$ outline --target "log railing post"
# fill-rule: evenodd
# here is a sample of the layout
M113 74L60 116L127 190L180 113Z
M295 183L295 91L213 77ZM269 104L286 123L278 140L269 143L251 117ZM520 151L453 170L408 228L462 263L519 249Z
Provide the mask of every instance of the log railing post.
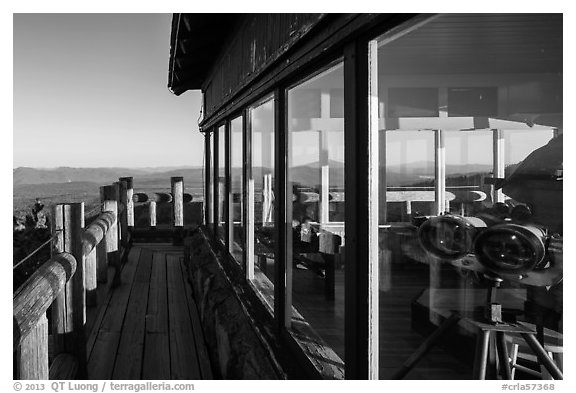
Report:
M97 283L106 283L107 281L108 274L107 270L108 266L107 250L107 246L106 235L97 245L96 248L96 260L97 264L96 269ZM111 228L107 229L110 230Z
M84 274L85 270L85 264L82 246L82 236L84 225L84 203L57 204L53 211L53 229L61 231L62 235L58 237L58 241L55 247L56 252L68 252L74 257L77 263L76 271L66 284L64 288L52 306L52 332L54 339L54 355L65 352L74 354L78 362L78 375L80 379L86 378L86 344L84 328L86 315L85 280Z
M20 341L20 346L17 350L17 373L15 376L16 379L27 380L47 380L49 376L48 341L48 321L45 314L40 317L37 324L29 334Z
M149 213L150 227L151 229L155 229L156 227L156 201L154 200L150 200L149 203Z
M171 177L171 189L173 201L172 218L172 222L174 227L183 227L184 223L183 222L184 215L183 214L183 177Z
M120 206L122 202L122 198L121 193L122 186L119 181L117 181L111 184L116 188L116 203L117 209L118 229L117 233L118 239L118 251L120 256L122 253L122 239L123 241L122 234L123 236L122 229L122 216L124 212L120 210Z
M91 307L97 305L97 249L95 246L90 253L85 256L85 278L86 300L86 306Z
M125 249L128 245L129 240L128 231L128 181L122 179L125 178L121 178L118 182L119 192L119 202L123 207L123 208L119 215L119 218L121 246Z
M102 211L111 211L115 217L114 222L107 232L104 241L106 248L107 262L116 269L113 286L120 285L120 263L118 243L118 189L116 185L100 186L100 194L102 209ZM101 272L101 277L105 274Z
M134 193L133 186L133 177L120 177L119 180L126 182L126 203L125 207L126 215L126 224L129 229L134 227L134 204L133 197Z
M66 331L66 305L67 295L66 297L66 287L58 296L50 308L52 323L53 351L55 355L66 351L64 342L64 338ZM64 252L64 210L63 205L59 204L52 207L51 232L56 235L51 252L51 256L53 257L59 253Z
M183 235L184 220L183 205L183 177L171 177L172 208L172 221L174 228L174 232L173 243L178 245L182 245Z
M113 213L109 212L101 212L96 219L84 230L83 239L83 252L86 258L85 269L86 301L88 306L95 306L97 302L98 269L106 271L106 251L99 245L104 242L106 233L110 227L114 219ZM105 262L98 267L98 259L103 259ZM108 273L104 271L104 274Z

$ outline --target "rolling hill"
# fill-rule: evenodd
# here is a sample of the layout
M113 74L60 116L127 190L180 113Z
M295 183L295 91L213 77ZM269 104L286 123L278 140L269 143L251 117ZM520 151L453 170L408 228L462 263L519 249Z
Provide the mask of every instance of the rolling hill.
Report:
M40 198L48 210L50 206L56 203L84 201L86 213L99 204L99 187L117 181L120 176L133 176L135 191L142 191L159 190L170 191L170 176L184 176L185 192L194 193L202 186L202 168L192 167L130 168L76 168L64 167L44 169L20 167L13 170L13 214L18 217L22 217L29 212L36 198Z
M171 176L184 175L189 171L196 171L202 168L184 167L137 168L82 168L62 167L46 169L23 167L19 167L13 170L13 185L81 182L92 182L100 184L105 184L112 181L116 181L119 177L126 176L149 178L157 178L165 176L169 179L171 173L176 173Z

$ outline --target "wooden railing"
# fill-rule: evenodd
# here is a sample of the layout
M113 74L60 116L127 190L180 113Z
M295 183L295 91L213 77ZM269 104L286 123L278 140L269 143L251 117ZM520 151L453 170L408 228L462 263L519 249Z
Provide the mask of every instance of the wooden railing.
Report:
M148 217L147 222L149 228L153 229L157 227L157 205L162 204L172 204L171 217L171 223L174 228L179 228L184 226L184 205L193 202L194 198L191 194L183 192L184 186L182 177L171 177L171 193L161 192L142 193L142 192L134 193L132 199L133 203L143 206L147 206L147 211Z
M14 379L83 379L88 378L85 329L87 307L97 307L97 286L108 282L108 267L114 267L113 287L119 285L121 265L130 246L131 234L134 223L134 199L141 198L134 195L132 177L124 177L114 184L100 187L101 212L88 227L84 227L84 203L67 203L54 206L52 212L52 231L55 238L50 259L41 266L13 295L13 331ZM183 227L183 205L184 199L182 177L173 177L171 199L173 206L172 222L175 227ZM49 362L49 319L52 340L51 352L53 360Z

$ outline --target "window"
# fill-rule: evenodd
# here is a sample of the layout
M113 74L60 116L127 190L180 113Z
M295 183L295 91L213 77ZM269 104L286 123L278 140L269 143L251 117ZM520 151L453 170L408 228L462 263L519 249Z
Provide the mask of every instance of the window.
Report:
M379 375L381 379L404 377L408 379L457 379L478 377L473 364L477 331L473 322L485 320L487 292L501 279L497 301L503 306L503 321L521 321L528 326L546 328L545 340L552 343L562 331L562 284L557 282L561 274L552 254L546 253L544 244L549 234L562 232L562 15L535 15L451 14L433 18L394 40L385 35L376 40L379 117L378 138L380 144L378 193L379 209L378 249ZM413 366L403 370L403 365L431 333L453 318L457 320L427 354L419 356ZM530 236L544 242L530 249L522 239L524 229L534 231ZM546 269L554 278L547 281L540 272ZM517 278L528 272L533 281ZM507 335L508 343L516 339Z
M230 161L231 165L231 202L230 200L231 212L230 217L232 228L232 236L230 240L230 251L236 261L243 265L243 260L242 258L244 246L244 237L243 232L244 228L243 197L243 165L244 161L243 150L243 119L241 116L234 119L230 122L231 139L230 151L231 157Z
M273 291L275 260L276 217L274 209L274 142L275 138L274 119L274 100L270 99L263 103L249 109L250 122L251 126L250 135L250 175L248 179L248 213L249 211L247 234L248 255L247 268L247 278L252 281L260 293L265 295L265 302L273 311Z
M344 359L344 260L341 252L344 236L344 164L343 65L341 63L288 90L288 192L292 191L292 195L288 195L288 217L292 224L291 243L287 247L291 256L288 260L288 287L292 289L293 306L340 357ZM301 318L299 314L292 317Z
M218 153L217 182L218 208L217 206L218 214L218 218L217 220L218 226L217 230L218 238L225 242L225 217L226 211L225 207L226 195L226 177L225 172L226 156L225 141L226 139L225 126L221 125L218 129Z
M210 139L209 143L210 147L209 162L209 167L207 173L209 177L208 186L209 201L208 202L208 224L212 231L214 228L214 212L215 208L214 199L214 174L215 168L214 164L215 144L215 132L213 131L206 136Z

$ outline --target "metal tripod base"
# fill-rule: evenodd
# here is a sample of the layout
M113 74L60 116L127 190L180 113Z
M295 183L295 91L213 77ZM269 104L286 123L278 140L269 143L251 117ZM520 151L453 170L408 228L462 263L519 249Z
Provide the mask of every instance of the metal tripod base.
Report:
M541 343L536 338L536 331L519 324L510 324L506 323L496 324L490 324L469 319L465 319L465 321L476 327L480 331L477 337L473 375L474 379L486 379L488 372L496 376L499 370L504 379L511 379L511 373L509 357L505 338L505 334L519 334L526 342L538 358L538 360L547 370L554 379L558 380L562 380L563 376L562 372L550 357L549 357ZM496 342L496 354L490 350L490 343L494 338Z
M539 361L548 371L555 380L563 380L562 372L554 362L547 354L541 343L536 338L536 331L520 324L499 323L495 324L483 322L468 318L462 318L455 312L449 317L420 346L405 362L399 370L393 375L392 379L401 379L405 377L428 352L435 346L449 329L460 321L470 324L479 330L475 351L475 358L473 372L473 379L496 378L499 371L503 379L511 379L511 372L510 361L504 334L520 334L537 357ZM491 343L495 339L495 350L491 351Z

